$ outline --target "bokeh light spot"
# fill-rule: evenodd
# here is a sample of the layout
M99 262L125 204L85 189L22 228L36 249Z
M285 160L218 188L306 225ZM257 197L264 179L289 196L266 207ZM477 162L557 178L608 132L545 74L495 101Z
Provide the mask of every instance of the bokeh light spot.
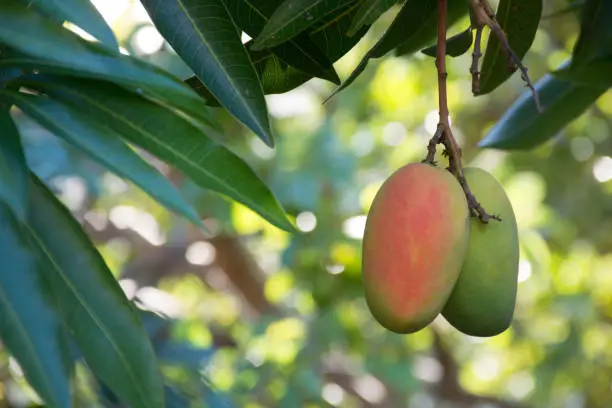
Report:
M612 158L608 156L604 156L596 161L593 167L593 174L596 180L602 183L612 180Z
M306 211L301 213L297 216L296 221L297 226L301 231L305 232L309 232L313 231L316 227L317 223L317 219L314 213Z

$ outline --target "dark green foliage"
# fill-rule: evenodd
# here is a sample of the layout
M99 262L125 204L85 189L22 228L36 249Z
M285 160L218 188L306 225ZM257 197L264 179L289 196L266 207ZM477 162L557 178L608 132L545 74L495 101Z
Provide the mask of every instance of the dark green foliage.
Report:
M312 359L328 351L310 349L313 339L331 350L337 340L360 349L368 341L360 330L363 325L377 337L376 330L348 312L325 314L344 297L361 300L358 253L352 253L355 239L340 234L342 221L361 212L358 184L374 176L357 166L385 162L382 155L367 153L358 129L376 109L364 102L370 94L359 88L348 110L352 116L367 110L361 123L351 122L341 131L357 133L350 146L362 154L359 158L339 144L329 121L312 140L300 126L281 127L278 156L257 161L241 141L241 131L248 130L272 147L277 126L269 118L265 95L286 93L319 77L318 95L341 83L334 65L361 41L374 43L338 91L350 85L372 60L390 54L411 58L420 51L435 57L438 0L249 0L140 0L167 43L159 53L182 67L172 74L160 58L133 53L124 36L116 35L89 0L2 0L0 6L0 340L5 350L18 362L26 380L50 408L70 408L76 387L71 380L78 367L88 367L98 400L138 408L188 407L196 404L218 407L244 406L208 384L201 370L218 355L216 347L197 347L172 331L182 329L170 321L135 307L115 279L123 264L110 243L93 242L91 212L71 212L70 197L58 198L57 178L78 174L91 201L108 199L108 171L137 187L136 192L182 217L172 234L187 235L185 224L192 223L200 234L209 219L222 238L235 227L234 201L255 212L253 224L264 221L288 233L297 232L281 201L295 213L318 209L317 228L311 235L264 232L277 252L287 240L278 268L289 268L307 295L296 296L315 312L289 312L306 320L304 338L292 366L279 367L264 361L255 383L242 376L227 388L248 395L266 386L264 378L288 380L284 386L269 392L287 406L323 406L321 391L326 381L341 381L343 377L324 379ZM605 0L588 0L557 5L561 13L550 12L548 22L566 18L580 30L549 41L563 43L575 37L571 63L542 78L533 78L545 112L539 114L528 89L501 116L487 117L494 125L479 146L501 149L531 149L557 136L612 86L612 2ZM523 61L532 46L542 15L542 1L501 0L497 17L516 56ZM358 369L384 380L392 392L416 386L409 354L375 346ZM481 94L490 94L510 77L506 55L495 36L490 37L482 63ZM467 80L472 31L468 29L447 39L447 56L460 57L447 65L449 78ZM611 225L601 225L610 198L600 191L591 201L604 204L593 213L564 207L566 219L578 219L605 245ZM448 25L467 25L468 3L463 0L448 0ZM569 226L547 232L561 248L577 234ZM577 295L568 296L572 311L592 305ZM184 269L202 267L185 261L186 248L173 248ZM336 253L342 253L342 273L336 276L329 267ZM576 327L558 346L576 350ZM583 186L569 169L557 183ZM96 39L89 42L71 29L72 24ZM405 97L406 113L421 101ZM540 366L556 368L554 352ZM138 237L137 231L112 224L115 229ZM244 361L238 363L247 374L255 365ZM548 389L540 375L535 388ZM602 155L609 155L611 147L602 142ZM518 169L530 167L518 159L513 164ZM598 344L598 332L584 341ZM120 47L130 48L131 56L120 53ZM456 63L466 63L464 71L454 69ZM252 330L261 336L267 324ZM242 43L242 31L253 39ZM552 191L551 201L564 193ZM405 119L422 124L422 117ZM551 376L549 383L566 381ZM561 177L553 169L547 177ZM334 206L345 206L342 216ZM609 392L609 381L600 388ZM147 268L158 267L154 259ZM388 122L404 119L385 117ZM542 65L532 71L541 74Z
M470 48L473 42L473 38L472 29L468 27L468 29L457 34L451 37L446 40L446 55L453 57L457 57L462 55L466 53ZM425 54L432 57L436 57L437 51L437 45L433 45L421 51Z
M334 93L337 93L349 86L366 68L370 60L382 57L392 50L396 48L396 55L408 55L424 47L429 43L434 40L436 31L437 0L407 0L404 5L383 36L366 54L351 74ZM463 14L467 13L467 4L460 1L452 1L449 7L449 22L452 23L459 19Z

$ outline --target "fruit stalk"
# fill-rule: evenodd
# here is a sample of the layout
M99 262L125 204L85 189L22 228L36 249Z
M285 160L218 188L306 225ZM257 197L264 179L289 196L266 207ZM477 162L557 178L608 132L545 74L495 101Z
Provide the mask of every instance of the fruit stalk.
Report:
M461 157L461 151L453 135L449 120L449 112L447 100L447 88L446 83L448 75L446 71L446 42L447 20L447 0L438 0L437 43L436 66L438 74L439 123L438 128L442 133L441 139L437 131L429 144L434 146L438 138L445 147L445 151L449 161L449 170L458 180L465 194L468 204L470 215L478 217L483 223L487 223L492 219L500 219L493 215L489 215L472 194L463 173ZM428 148L428 155L425 161L431 162L432 150Z

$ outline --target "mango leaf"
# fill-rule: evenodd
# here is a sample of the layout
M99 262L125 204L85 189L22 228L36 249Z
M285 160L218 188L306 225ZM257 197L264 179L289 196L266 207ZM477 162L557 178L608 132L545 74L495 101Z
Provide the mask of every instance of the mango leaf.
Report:
M141 0L149 15L161 33L198 77L225 108L260 137L269 147L274 145L264 94L256 72L242 43L238 32L222 0Z
M329 13L343 8L347 5L354 2L356 0L337 0L331 4L326 0L285 0L275 11L270 18L259 35L255 38L255 42L253 46L253 50L260 50L278 45L294 37L320 21Z
M340 80L329 59L314 43L305 32L286 42L270 49L270 51L276 55L285 63L313 77L318 77L339 84ZM257 37L281 0L254 0L246 2L242 0L223 0L230 14L239 27L251 37ZM253 51L248 47L250 54ZM250 41L250 46L254 42Z
M352 36L360 29L365 26L369 26L375 22L382 14L388 10L395 4L400 2L397 0L367 0L369 1L364 1L358 9L353 19L350 27L347 35Z
M572 53L572 61L571 68L579 67L586 64L590 61L600 57L612 55L612 24L610 18L612 15L612 3L608 0L587 0L582 8L580 33Z
M547 75L536 83L535 87L539 94L544 111L543 113L538 112L530 92L526 91L516 100L497 123L479 144L480 147L493 148L508 150L533 148L552 138L569 123L580 115L606 91L607 87L595 88L597 87L579 85L557 78L552 75Z
M122 141L116 133L107 127L91 120L75 109L69 108L54 100L44 97L23 94L7 91L0 91L0 99L13 103L28 115L59 137L63 139L118 175L131 181L167 208L185 217L197 225L202 225L197 213L184 200L174 186L153 167L147 163Z
M119 46L112 30L107 24L98 11L89 0L20 0L23 2L33 5L61 22L68 21L76 25L96 38L108 47L112 49L117 50Z
M468 28L468 29L452 36L446 40L446 55L453 57L457 57L462 55L466 53L470 48L473 42L472 28ZM437 45L435 44L421 51L424 54L435 58L437 53Z
M55 99L60 100L101 123L105 123L117 134L176 167L200 186L220 193L247 206L278 227L291 232L295 229L288 220L281 206L267 187L248 165L226 148L210 140L201 130L174 113L111 84L84 80L76 80L54 77L47 80L32 80L23 82L33 88L43 91ZM61 113L54 115L59 118Z
M0 200L6 204L20 221L25 221L28 198L28 169L19 133L13 121L7 108L0 108L0 133L2 136L2 141L0 144Z
M579 84L593 86L598 88L605 87L612 87L612 75L609 74L612 72L612 57L608 57L604 58L598 59L592 61L587 64L576 67L568 67L552 72L553 75L559 78Z
M251 58L258 73L265 94L275 94L287 92L301 85L311 79L312 77L290 66L286 66L281 59L270 50L258 51L257 52L250 50L251 41L245 45L249 51ZM186 79L185 83L193 89L197 93L204 98L209 106L220 106L219 102L215 98L201 81L195 75Z
M430 7L426 8L427 12L422 14L424 21L419 21L417 31L412 30L395 50L395 55L400 56L408 56L422 49L428 45L434 43L437 37L437 2L430 0L424 0L428 3L434 3ZM450 27L464 17L468 12L469 7L466 2L462 1L449 1L447 4L447 13L448 27ZM411 16L409 21L415 21ZM419 7L425 8L425 5Z
M337 12L329 14L308 32L313 43L332 61L336 61L351 50L354 46L367 31L369 27L364 27L355 35L350 37L345 34L352 21L358 2ZM312 77L290 66L288 67L273 51L277 48L255 52L250 47L253 41L249 41L246 46L260 78L265 94L283 93L293 89L308 81ZM190 77L185 82L204 98L209 106L218 106L218 103L202 82L195 77ZM257 4L258 10L268 10L277 0L253 0L248 3ZM227 0L227 4L233 4L231 0ZM239 12L232 15L243 16Z
M349 86L365 69L370 59L379 58L385 55L390 51L397 47L396 55L410 54L426 46L432 42L436 34L437 8L438 0L407 0L385 33L378 41L366 54L351 74L344 82L329 98ZM467 2L461 1L453 1L448 3L449 26L467 12Z
M277 57L271 50L257 51L250 50L252 59L259 74L265 94L275 94L284 93L295 88L312 78L292 67L284 65L280 57ZM246 46L249 47L251 43L247 43Z
M0 275L0 338L8 350L18 361L28 381L50 408L69 408L71 404L69 385L69 370L66 365L65 350L61 335L61 324L47 300L42 277L38 272L35 255L31 251L27 235L23 231L11 212L6 206L0 204L0 255L3 265Z
M355 2L349 4L342 8L330 10L322 19L319 23L315 25L309 30L309 34L313 41L328 57L333 62L337 61L355 46L368 30L369 26L362 27L357 33L352 36L347 34L349 28L360 4L359 2Z
M164 408L163 385L152 346L135 312L101 257L79 225L67 210L36 176L31 175L29 217L29 230L44 266L45 274L50 277L51 288L57 300L58 310L69 328L87 363L95 374L130 406L136 408Z
M157 347L156 354L159 359L168 363L177 364L194 368L198 368L210 361L210 359L215 355L215 350L211 348L200 348L194 347L188 343L171 341L166 341Z
M7 0L3 3L0 15L0 41L8 45L18 52L5 53L0 61L0 68L17 68L66 73L77 76L105 79L118 83L138 92L144 92L159 100L183 110L206 125L211 125L206 106L197 95L177 78L159 68L138 59L126 56L80 38L73 33L55 24L24 4L19 0Z
M517 58L521 60L530 48L534 40L542 13L542 0L500 0L496 16L498 22L506 34L508 42ZM490 32L481 68L480 79L480 87L478 95L483 95L491 92L508 79L513 74L509 69L508 58L495 34Z

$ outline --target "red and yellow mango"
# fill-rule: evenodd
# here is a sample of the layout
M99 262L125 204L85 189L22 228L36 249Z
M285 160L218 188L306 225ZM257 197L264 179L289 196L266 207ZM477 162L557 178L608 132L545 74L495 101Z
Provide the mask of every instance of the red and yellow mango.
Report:
M469 234L469 214L464 192L454 177L449 171L426 164L416 163L406 165L395 172L385 181L375 197L368 216L363 243L362 267L366 301L373 316L381 325L394 332L401 333L416 332L431 323L444 307L457 281L465 258Z

